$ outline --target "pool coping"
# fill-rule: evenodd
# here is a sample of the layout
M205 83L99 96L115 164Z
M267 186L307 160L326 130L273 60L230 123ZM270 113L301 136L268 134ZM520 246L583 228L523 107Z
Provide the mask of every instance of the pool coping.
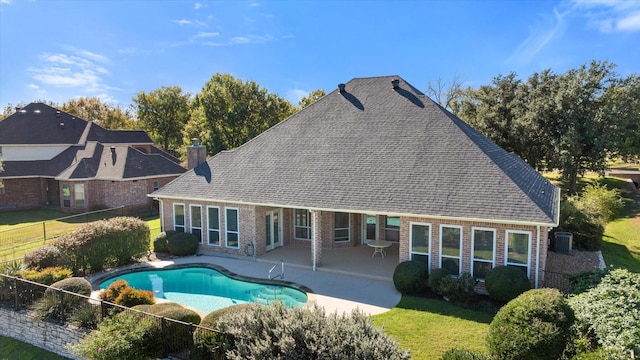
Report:
M89 281L94 292L100 292L104 290L98 285L111 278L122 275L156 269L159 270L165 270L196 267L209 268L217 271L228 277L236 280L245 281L266 285L277 285L290 287L306 293L307 301L303 307L313 307L317 302L315 295L311 289L306 286L293 282L284 280L259 278L242 275L233 272L219 265L209 263L197 262L191 263L181 263L183 264L168 263L164 264L160 263L139 263L106 270L99 273L90 275L85 278ZM154 298L164 301L168 301L167 299L159 298Z

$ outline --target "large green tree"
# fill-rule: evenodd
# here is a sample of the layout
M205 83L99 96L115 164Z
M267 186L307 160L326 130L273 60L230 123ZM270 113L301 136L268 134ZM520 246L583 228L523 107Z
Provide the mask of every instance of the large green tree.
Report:
M607 102L605 110L611 116L618 119L617 128L617 135L614 137L616 153L626 158L636 158L640 157L640 75L634 74L622 80L619 84L609 87L605 95Z
M317 89L312 92L307 96L302 98L298 103L298 104L301 110L308 106L315 102L326 95L325 91L322 89Z
M202 112L203 120L206 124L204 128L208 132L204 137L210 156L223 150L236 148L294 113L295 109L287 100L269 92L252 81L243 81L228 74L222 74L216 73L205 85L200 93L196 95L195 106Z
M136 112L137 119L154 141L165 149L177 148L182 146L182 132L183 128L188 121L190 112L189 106L190 98L190 94L184 93L179 86L164 86L148 93L141 91L132 99L135 104L132 105Z
M79 117L88 121L96 121L101 127L109 129L130 129L135 127L135 123L127 110L123 110L120 106L115 106L107 103L103 103L98 97L81 97L79 98L70 100L57 107L61 110Z

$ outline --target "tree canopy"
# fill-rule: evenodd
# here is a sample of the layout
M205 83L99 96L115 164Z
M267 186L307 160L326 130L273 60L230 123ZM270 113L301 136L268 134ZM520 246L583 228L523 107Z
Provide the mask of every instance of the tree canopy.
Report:
M298 103L298 104L301 110L308 106L315 102L326 95L325 91L322 89L318 89L313 91L307 96L302 98Z

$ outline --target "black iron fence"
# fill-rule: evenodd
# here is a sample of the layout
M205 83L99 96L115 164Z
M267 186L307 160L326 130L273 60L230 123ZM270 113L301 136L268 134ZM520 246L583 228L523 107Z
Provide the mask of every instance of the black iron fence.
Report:
M547 271L542 271L544 277L544 282L540 287L555 288L559 290L565 294L570 294L572 291L572 285L569 279L569 275L555 272Z
M130 316L136 317L138 323L146 323L158 329L163 347L163 356L187 360L192 358L191 353L197 349L200 358L215 359L220 352L216 352L216 342L220 342L225 337L224 333L197 325L163 317L129 308L105 301L85 296L49 286L7 275L0 274L0 305L17 310L26 310L34 313L36 317L62 325L70 323L80 327L84 327L93 330L103 320L118 313L126 313Z

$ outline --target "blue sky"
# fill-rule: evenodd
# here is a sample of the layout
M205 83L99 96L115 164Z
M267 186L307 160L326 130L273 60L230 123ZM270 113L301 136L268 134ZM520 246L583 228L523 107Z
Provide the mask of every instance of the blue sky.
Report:
M629 0L573 1L368 1L364 0L338 1L43 1L0 0L0 106L43 99L60 103L79 97L95 97L126 108L137 93L175 84L191 94L198 93L215 72L228 73L244 80L251 80L296 104L301 97L316 89L331 91L340 83L356 77L399 75L422 91L439 78L449 82L456 74L469 86L487 85L494 76L515 71L523 80L535 72L550 68L559 73L594 60L607 60L618 65L617 72L624 76L640 72L640 1Z

